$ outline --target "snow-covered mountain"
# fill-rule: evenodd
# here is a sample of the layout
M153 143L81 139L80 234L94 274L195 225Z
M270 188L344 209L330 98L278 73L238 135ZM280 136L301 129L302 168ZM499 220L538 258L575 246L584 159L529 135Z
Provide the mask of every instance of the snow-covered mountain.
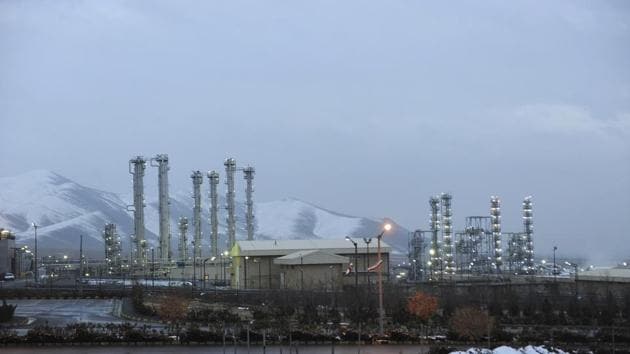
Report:
M18 237L18 243L32 244L34 237L33 221L38 225L38 247L46 252L72 254L78 253L80 235L84 235L84 250L91 257L102 257L103 247L101 236L104 224L111 222L116 224L123 243L124 252L128 252L130 236L133 232L132 212L127 211L127 205L132 204L129 197L82 186L54 172L43 170L36 170L17 176L0 178L0 226L14 231ZM289 239L342 238L348 235L360 237L377 235L383 220L350 216L331 211L300 200L287 198L282 200L255 203L255 238L260 239ZM172 247L176 253L178 236L177 220L182 216L189 218L188 240L192 240L192 199L189 193L172 193L170 200ZM158 223L158 201L148 193L146 197L145 220L147 239L153 245L157 245ZM400 251L406 249L408 231L401 227L396 227L394 233L386 239L389 243ZM209 202L205 197L202 201L202 229L205 248L209 247ZM237 239L246 239L245 205L237 200ZM219 223L220 247L225 248L226 214L225 208L220 208ZM222 198L219 205L226 205Z

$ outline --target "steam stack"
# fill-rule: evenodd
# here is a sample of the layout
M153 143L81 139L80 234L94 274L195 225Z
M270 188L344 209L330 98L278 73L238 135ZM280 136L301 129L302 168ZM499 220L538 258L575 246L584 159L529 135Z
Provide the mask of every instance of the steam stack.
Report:
M235 243L236 233L235 203L235 183L236 161L232 158L228 158L224 163L226 171L226 183L227 187L226 198L227 222L228 244L228 249L231 250Z
M440 227L439 224L439 215L440 199L436 197L431 197L429 202L431 210L431 219L430 223L431 233L431 247L429 251L430 256L429 267L431 276L431 280L435 280L440 277L438 275L440 270L441 262L440 249L438 241L438 236Z
M244 177L246 181L246 215L247 235L247 239L251 241L254 239L254 223L253 200L253 180L255 172L254 168L250 166L243 169Z
M133 176L133 193L134 231L133 239L135 244L135 258L136 264L143 268L145 267L147 258L146 251L147 247L145 238L144 215L144 191L143 182L146 166L146 159L141 156L137 156L137 157L129 161L129 171Z
M151 161L151 166L158 168L158 172L159 224L159 258L163 265L171 261L172 255L170 247L171 243L169 198L168 185L168 178L169 164L168 155L164 154L157 154ZM154 161L158 163L157 165L153 164Z
M500 202L499 197L491 196L491 226L492 234L494 245L494 253L495 257L494 261L497 271L500 272L502 264L501 233Z
M187 217L180 217L178 222L179 236L178 259L180 263L185 263L188 258L188 243L187 239L188 221Z
M219 257L218 242L218 194L217 190L219 182L219 174L215 171L210 171L207 175L209 180L210 188L210 214L211 236L211 255L215 257Z
M452 211L451 204L452 196L446 192L441 195L442 209L442 223L443 241L443 245L444 269L445 274L451 275L455 273L455 265L453 256L452 233Z
M525 238L525 266L527 274L534 274L534 260L533 237L533 225L532 196L527 196L529 197L524 198L523 205L523 218Z
M194 171L191 176L193 184L193 197L194 201L193 216L194 238L193 242L194 246L193 255L196 261L202 257L201 225L201 195L200 188L203 181L203 174L199 171Z

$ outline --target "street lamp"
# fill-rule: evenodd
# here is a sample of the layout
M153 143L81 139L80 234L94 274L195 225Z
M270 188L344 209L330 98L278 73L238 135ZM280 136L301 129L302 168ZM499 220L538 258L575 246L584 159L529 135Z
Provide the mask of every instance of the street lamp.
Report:
M35 273L35 282L39 284L38 265L38 250L37 235L37 231L38 225L34 222L33 221L32 225L34 229L34 237L35 255L34 253L35 259L34 266L35 270L34 275Z
M245 256L244 259L244 289L247 289L247 263L249 259L249 256Z
M557 273L556 262L556 254L557 246L554 246L553 249L553 267L554 283L556 280Z
M368 271L369 265L369 253L370 255L369 248L369 244L371 243L372 239L373 238L363 238L363 239L366 244L367 249L366 250L365 264L366 276L366 281L368 285L368 291L369 293L370 285L370 278L369 280L370 272Z
M345 239L349 241L353 244L355 251L355 263L354 267L355 277L355 289L358 288L358 268L357 270L358 264L358 243L353 240L350 236L346 236Z
M575 281L575 295L576 301L578 298L578 265L579 264L566 261L565 262L566 265L574 267L575 273L574 279Z
M383 337L383 323L384 319L383 298L382 275L382 270L381 247L381 241L382 237L386 231L390 231L392 227L390 223L386 223L383 228L381 232L377 237L377 243L378 247L377 254L379 266L378 264L378 279L379 301L379 334Z
M214 261L213 260L216 258L214 257L210 258L207 258L203 260L203 290L205 290L206 286L206 262L210 260Z

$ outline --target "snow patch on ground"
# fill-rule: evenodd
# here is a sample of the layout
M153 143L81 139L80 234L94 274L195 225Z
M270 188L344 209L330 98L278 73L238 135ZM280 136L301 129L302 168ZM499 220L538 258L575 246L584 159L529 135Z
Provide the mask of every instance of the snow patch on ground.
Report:
M465 351L461 351L451 352L451 354L569 354L569 353L557 348L549 348L542 346L529 346L522 348L515 349L511 347L506 346L502 346L491 350L483 348L472 348Z

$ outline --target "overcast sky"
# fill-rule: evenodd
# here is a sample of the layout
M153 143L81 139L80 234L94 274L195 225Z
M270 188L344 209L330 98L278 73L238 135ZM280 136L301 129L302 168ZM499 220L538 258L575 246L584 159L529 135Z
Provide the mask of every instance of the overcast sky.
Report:
M5 1L0 2L0 175L9 176L35 169L50 169L86 185L126 194L132 189L127 167L130 156L168 153L171 160L171 189L189 191L191 169L219 169L223 176L223 159L233 156L241 166L251 164L257 169L255 198L260 202L294 196L341 213L377 217L390 216L409 229L428 227L428 196L447 191L453 194L455 227L462 228L465 215L487 215L490 195L502 197L504 230L520 231L522 197L534 196L536 252L549 255L555 243L562 254L573 253L620 257L630 255L630 2L529 1L438 2L396 1ZM157 185L155 168L147 173L147 188Z

